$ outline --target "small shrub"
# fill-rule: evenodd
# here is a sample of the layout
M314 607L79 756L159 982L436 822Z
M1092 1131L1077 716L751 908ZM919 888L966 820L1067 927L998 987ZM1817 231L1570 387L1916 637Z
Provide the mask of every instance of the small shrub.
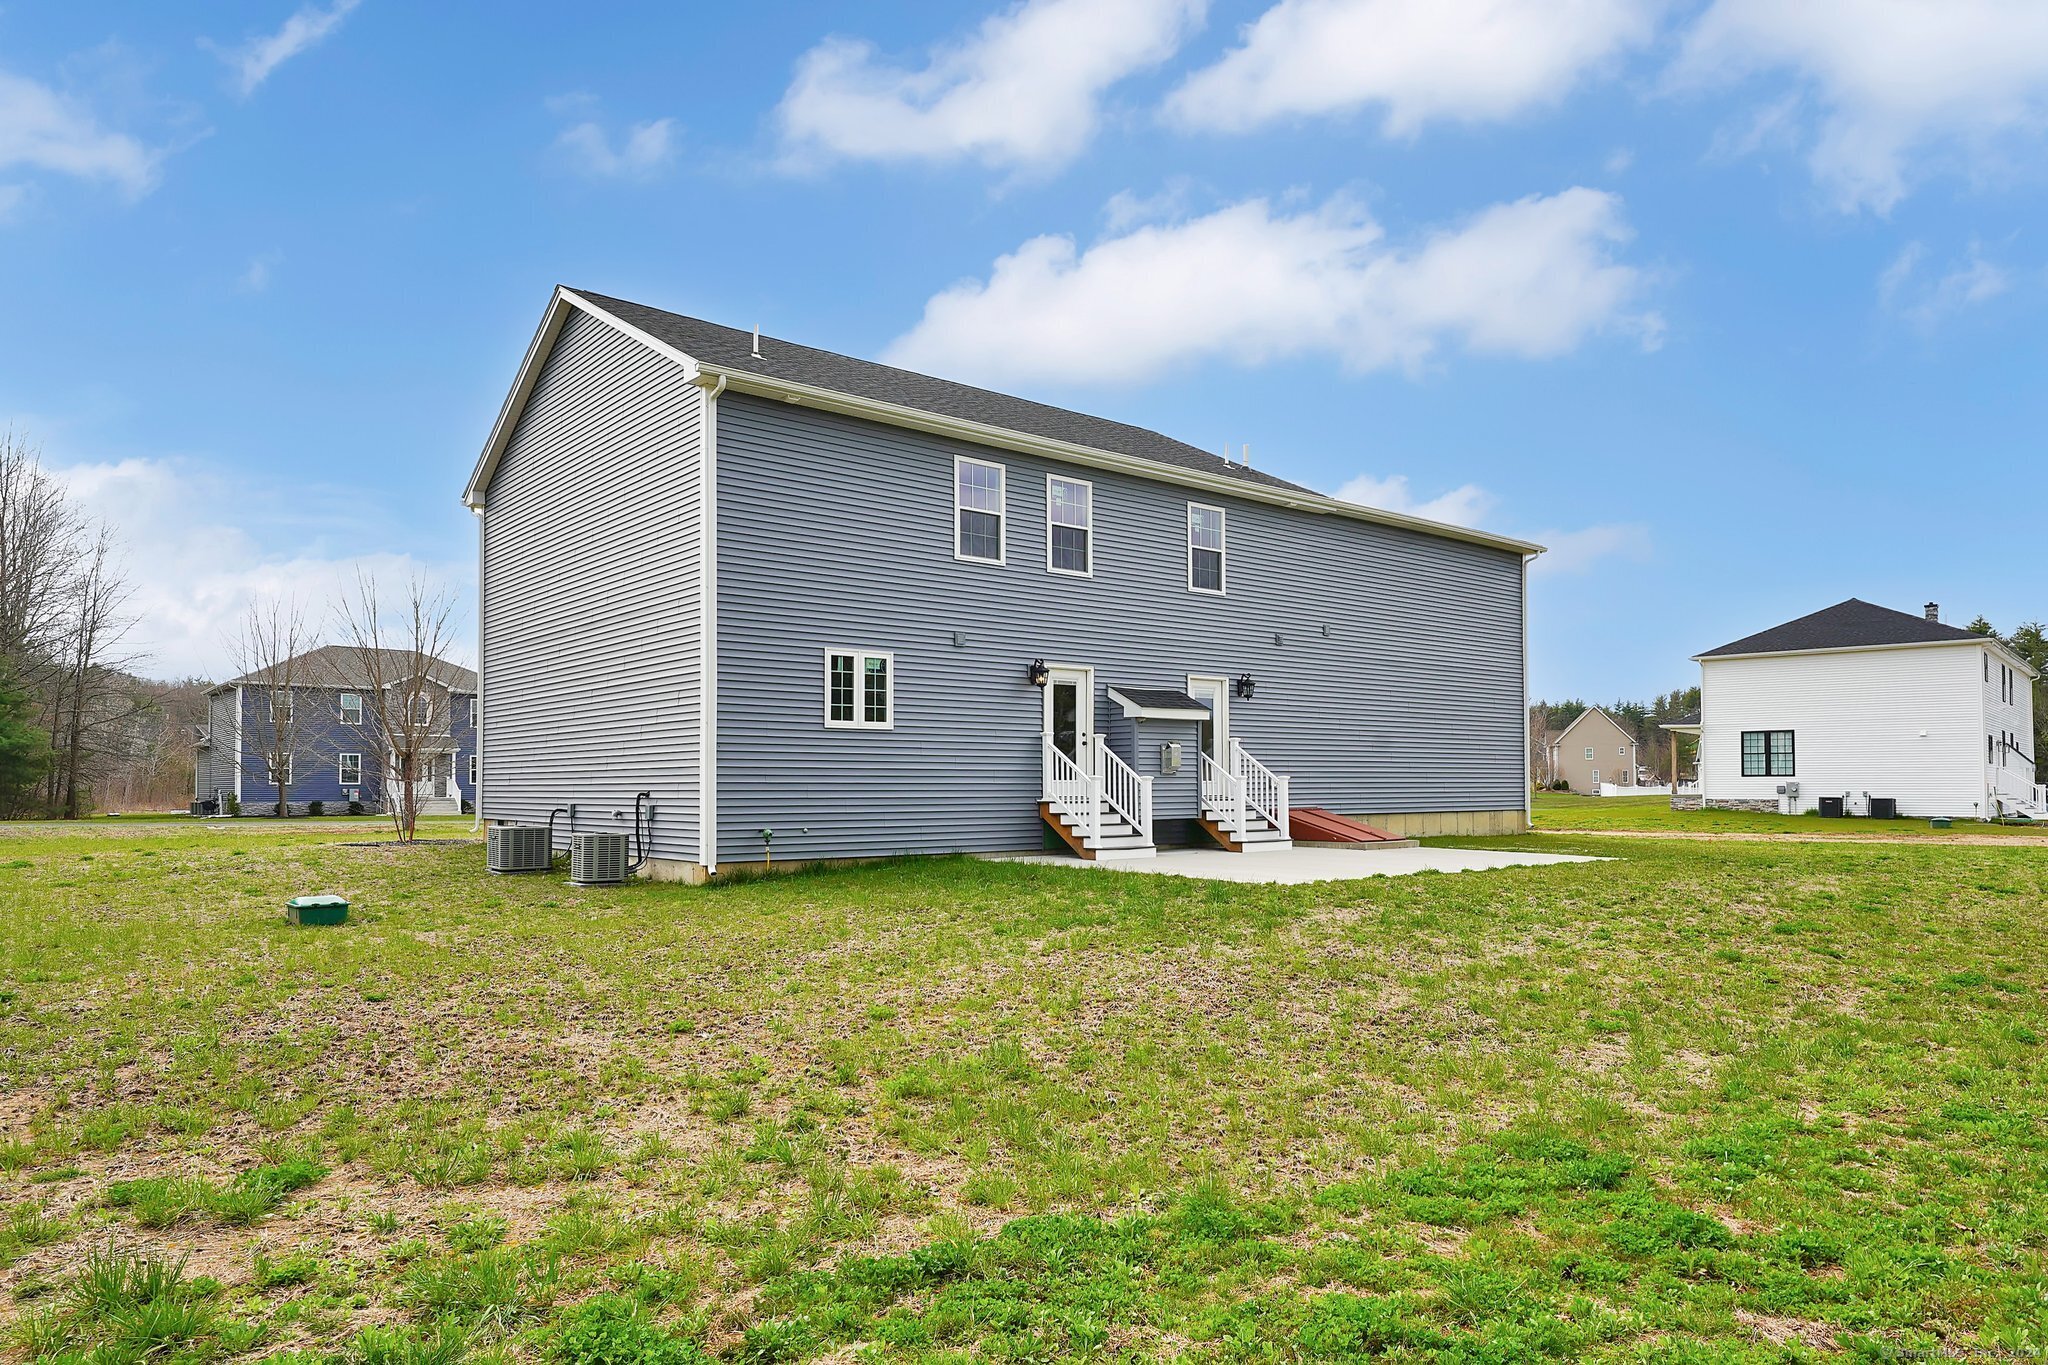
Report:
M241 803L238 796L230 794L226 798L226 812L229 816L238 817L241 813Z
M311 817L320 817L324 815L324 801L314 800L308 803L307 814Z
M347 814L351 816L360 816L364 814L364 804L359 800L352 800L347 803Z

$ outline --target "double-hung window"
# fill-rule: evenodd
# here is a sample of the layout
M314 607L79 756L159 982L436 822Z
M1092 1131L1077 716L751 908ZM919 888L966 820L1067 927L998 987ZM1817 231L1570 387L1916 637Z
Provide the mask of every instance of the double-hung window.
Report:
M271 717L274 725L288 725L292 722L294 713L293 696L289 691L276 691L271 694Z
M362 782L362 755L358 753L340 753L338 757L338 776L340 785L344 787L360 786Z
M1594 746L1586 746L1584 750L1584 759L1589 762L1594 760L1596 755Z
M889 653L848 650L827 650L825 657L825 725L830 728L893 729L893 655Z
M1054 573L1079 576L1092 576L1092 485L1087 481L1056 476L1047 476L1048 567Z
M474 791L478 783L479 755L472 753L467 760L468 784Z
M356 693L344 692L339 695L338 705L339 719L344 725L361 725L363 717L362 695Z
M413 699L414 721L415 725L422 728L431 728L434 717L434 703L431 696L421 692Z
M1188 569L1190 590L1221 595L1225 590L1225 548L1226 514L1223 508L1191 503L1188 507Z
M265 760L266 778L272 786L287 786L293 782L293 755L287 753L283 758L281 777L276 756L267 756Z
M1745 731L1741 733L1741 774L1746 777L1790 777L1796 775L1794 732L1789 730Z
M955 460L955 519L957 559L998 564L1004 563L1006 518L1006 471L1003 465L962 456Z

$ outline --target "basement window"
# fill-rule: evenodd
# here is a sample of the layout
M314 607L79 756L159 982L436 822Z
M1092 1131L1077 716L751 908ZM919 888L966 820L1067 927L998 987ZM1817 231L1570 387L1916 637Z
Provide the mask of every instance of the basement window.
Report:
M893 655L887 652L832 650L825 655L825 724L829 728L893 729Z
M1746 777L1790 777L1796 775L1794 732L1789 730L1745 731L1741 733L1741 774Z

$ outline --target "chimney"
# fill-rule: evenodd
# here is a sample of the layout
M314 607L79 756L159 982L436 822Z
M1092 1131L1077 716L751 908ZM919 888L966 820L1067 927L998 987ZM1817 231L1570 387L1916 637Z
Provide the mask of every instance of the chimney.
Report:
M1938 623L1940 619L1940 613L1939 604L1934 602L1927 602L1924 608L1925 620Z

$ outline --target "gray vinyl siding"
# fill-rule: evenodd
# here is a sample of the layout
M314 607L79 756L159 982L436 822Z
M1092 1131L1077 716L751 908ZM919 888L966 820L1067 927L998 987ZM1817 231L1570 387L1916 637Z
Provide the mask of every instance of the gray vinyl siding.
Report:
M483 521L481 811L487 819L541 823L555 807L577 804L576 831L631 831L634 793L651 790L656 811L649 852L657 858L696 861L699 853L701 394L683 381L677 366L580 311L571 311L486 493ZM557 820L557 848L563 848L567 822Z
M1069 466L730 392L719 401L719 856L728 862L758 860L766 827L777 858L1039 848L1041 695L1024 677L1031 659L1095 667L1095 724L1108 730L1108 685L1185 687L1188 673L1256 677L1255 699L1231 701L1231 729L1261 761L1294 778L1293 801L1348 813L1521 810L1525 801L1521 557L1508 551ZM822 656L831 647L894 652L896 725L890 730L826 729ZM953 459L962 453L1006 466L1006 564L963 563L954 558ZM1052 470L1094 483L1094 578L1057 577L1046 569L1045 475ZM1190 500L1227 508L1227 597L1188 591L1185 511Z
M210 799L215 790L232 794L236 789L234 768L238 727L235 709L238 693L234 688L209 694L207 723L208 746L195 751L195 794L198 799Z

